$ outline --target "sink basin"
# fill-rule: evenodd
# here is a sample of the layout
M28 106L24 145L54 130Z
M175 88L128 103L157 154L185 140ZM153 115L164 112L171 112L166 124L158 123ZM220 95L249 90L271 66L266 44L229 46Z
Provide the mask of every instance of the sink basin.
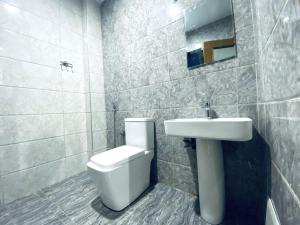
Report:
M210 119L197 118L193 119L177 119L164 121L165 131L167 135L176 136L196 138L196 145L199 192L200 210L202 218L211 224L219 224L223 221L225 208L225 194L224 177L223 152L221 140L238 141L247 141L252 139L252 120L249 118L224 118Z
M165 131L167 135L187 137L195 138L212 139L218 140L241 141L246 141L252 139L252 120L248 118L224 118L210 119L197 118L193 119L180 119L168 120L164 122L165 127Z

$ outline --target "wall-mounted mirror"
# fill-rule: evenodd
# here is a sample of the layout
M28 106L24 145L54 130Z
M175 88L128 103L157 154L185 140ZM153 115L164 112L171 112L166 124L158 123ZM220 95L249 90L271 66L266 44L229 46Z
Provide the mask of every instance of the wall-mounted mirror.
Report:
M184 15L185 25L185 29L187 44L186 48L187 50L187 64L189 69L193 69L206 64L210 64L215 62L233 58L236 57L236 47L233 12L231 0L202 0L197 2L191 7L185 10Z

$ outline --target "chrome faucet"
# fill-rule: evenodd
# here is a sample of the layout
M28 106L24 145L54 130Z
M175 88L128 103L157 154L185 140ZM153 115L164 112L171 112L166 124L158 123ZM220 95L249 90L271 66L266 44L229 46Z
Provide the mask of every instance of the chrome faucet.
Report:
M211 110L210 103L208 102L206 102L204 107L202 107L206 109L205 110L207 119L212 119L211 114Z

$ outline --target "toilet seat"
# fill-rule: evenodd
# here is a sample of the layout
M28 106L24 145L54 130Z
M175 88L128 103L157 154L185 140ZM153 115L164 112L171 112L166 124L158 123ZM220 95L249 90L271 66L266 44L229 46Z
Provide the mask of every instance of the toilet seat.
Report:
M120 166L125 163L127 163L132 160L142 156L150 153L150 151L145 149L132 146L124 145L98 154L92 157L90 162L94 163L98 168L99 169L108 170L116 168Z

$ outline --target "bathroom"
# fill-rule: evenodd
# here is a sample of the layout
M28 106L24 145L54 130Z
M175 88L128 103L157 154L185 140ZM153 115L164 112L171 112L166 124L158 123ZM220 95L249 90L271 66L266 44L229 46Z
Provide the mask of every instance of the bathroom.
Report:
M31 225L55 224L60 225L111 224L212 225L295 225L300 224L300 17L300 0L0 0L0 224ZM212 24L212 14L224 19L209 31L195 27L194 23ZM117 162L119 174L110 174L109 162ZM99 161L104 172L99 172ZM227 32L229 36L221 36Z

